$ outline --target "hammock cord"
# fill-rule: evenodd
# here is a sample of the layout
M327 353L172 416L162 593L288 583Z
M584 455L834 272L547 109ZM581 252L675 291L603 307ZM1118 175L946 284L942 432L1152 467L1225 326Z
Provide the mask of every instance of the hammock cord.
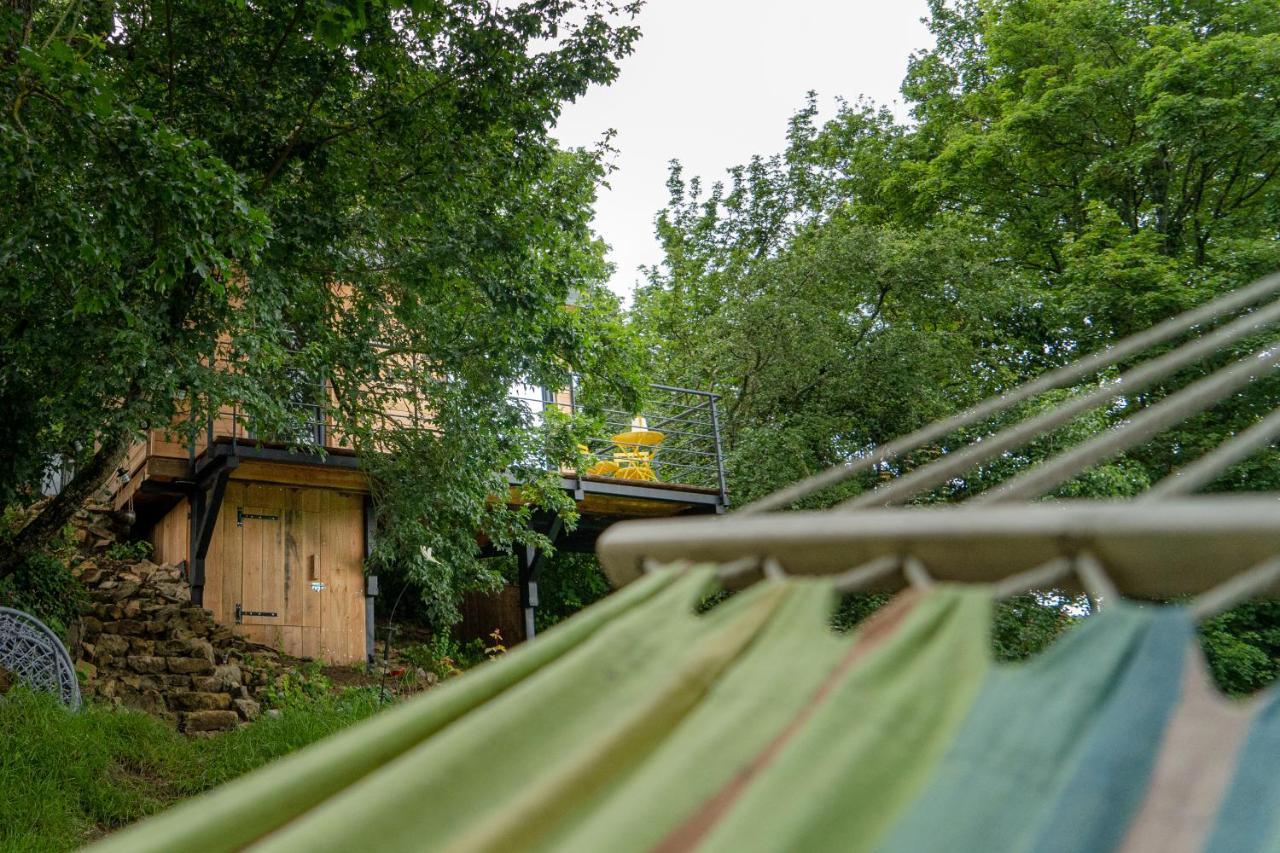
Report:
M1211 482L1233 465L1243 460L1280 437L1280 409L1277 409L1244 431L1224 443L1194 462L1167 476L1138 498L1140 500L1156 500L1178 495L1188 494Z
M1041 496L1097 463L1138 444L1202 411L1251 382L1280 359L1280 339L1251 355L1196 382L1156 404L1142 410L1125 423L1024 472L989 491L972 499L970 503L990 503L1032 499Z
M901 438L875 448L865 456L818 473L740 508L736 514L756 514L784 508L796 502L974 423L987 419L1046 391L1067 386L1195 328L1256 304L1280 291L1280 274L1273 274L1122 340L1109 347L1036 378L1001 395L990 398L961 413L925 426ZM1250 331L1266 321L1263 317L1276 316L1273 304L1237 321L1245 321Z
M1266 326L1280 320L1280 299L1213 332L1142 364L1090 392L1071 398L1054 408L1012 426L996 434L968 446L841 504L841 508L852 509L900 503L965 472L982 463L1023 445L1067 423L1081 414L1122 396L1131 395L1148 388L1179 370L1194 364Z

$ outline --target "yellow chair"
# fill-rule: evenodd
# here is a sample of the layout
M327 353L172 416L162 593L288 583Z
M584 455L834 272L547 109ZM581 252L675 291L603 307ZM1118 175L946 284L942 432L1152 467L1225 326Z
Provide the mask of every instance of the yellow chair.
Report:
M657 482L658 478L652 466L654 451L642 448L652 448L663 441L666 436L661 432L649 429L644 416L637 416L632 420L631 427L628 431L612 436L611 441L618 449L611 458L597 461L586 470L587 475L651 482Z
M651 464L654 453L642 451L631 451L614 454L614 459L618 461L619 468L612 476L622 479L651 482L656 482L658 478Z

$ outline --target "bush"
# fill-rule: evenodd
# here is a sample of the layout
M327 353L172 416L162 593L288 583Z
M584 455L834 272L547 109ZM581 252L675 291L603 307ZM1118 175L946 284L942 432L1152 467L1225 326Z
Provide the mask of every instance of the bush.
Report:
M151 557L153 552L153 545L148 540L137 540L130 542L116 542L109 546L103 554L106 559L129 563L137 562Z
M440 680L452 677L479 664L504 654L507 650L504 639L496 628L488 637L488 643L478 637L463 645L447 633L435 633L426 643L414 644L400 650L400 655L412 665L434 674Z
M458 642L447 633L437 632L425 643L415 644L400 650L401 656L414 666L434 674L440 681L461 673L463 668L460 663L464 654Z
M552 555L545 563L538 583L540 604L535 613L537 631L543 631L609 594L613 589L593 554L561 552Z
M0 579L0 605L24 611L37 617L65 639L68 629L87 603L87 595L83 587L67 568L76 554L72 527L68 525L46 550L27 555L14 569L12 573ZM7 540L27 521L24 512L15 505L8 505L0 516L0 539Z
M28 612L43 621L56 633L65 638L68 628L77 618L87 602L87 595L82 584L74 577L61 557L45 553L38 553L29 556L18 566L14 573L0 580L0 605Z
M330 681L323 673L319 662L312 661L294 670L285 672L277 676L261 693L260 697L266 707L280 709L306 708L329 695L332 685Z

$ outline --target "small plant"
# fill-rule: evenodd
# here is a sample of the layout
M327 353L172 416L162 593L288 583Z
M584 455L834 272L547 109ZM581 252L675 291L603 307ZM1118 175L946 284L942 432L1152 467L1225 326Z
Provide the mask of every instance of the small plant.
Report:
M495 628L488 636L490 640L490 644L484 648L485 657L491 660L504 655L507 651L501 632L499 628Z
M331 681L322 673L320 663L312 661L292 671L285 672L278 676L260 694L266 707L284 710L309 707L315 702L328 696L332 687Z
M461 670L469 669L485 661L484 650L485 646L484 641L478 638L474 638L459 649L457 661Z
M433 674L441 680L460 674L459 660L462 655L462 650L457 642L448 633L438 632L432 636L428 642L407 647L401 650L401 655L411 664Z
M394 698L381 687L374 685L346 687L332 700L333 710L339 714L354 715L360 717L369 715Z
M153 552L153 545L148 540L138 540L130 542L115 542L104 551L104 558L111 560L129 563L136 562L150 558Z

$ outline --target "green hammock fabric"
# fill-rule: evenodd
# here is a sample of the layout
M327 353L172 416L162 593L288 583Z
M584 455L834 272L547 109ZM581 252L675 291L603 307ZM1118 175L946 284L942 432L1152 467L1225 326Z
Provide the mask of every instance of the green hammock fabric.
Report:
M851 636L836 636L828 626L836 597L829 581L789 581L790 597L764 631L699 705L657 746L634 775L581 807L581 822L566 821L546 842L547 849L584 851L713 848L753 846L768 849L793 838L810 848L816 835L829 837L838 849L852 849L847 839L873 834L919 783L914 767L924 773L937 753L927 745L934 739L944 743L956 717L962 713L987 661L990 604L986 593L947 587L927 596L903 595ZM883 768L871 786L852 785L864 808L846 809L843 792L834 802L827 784L841 784L815 776L811 761L816 750L833 769L846 759L865 769ZM809 791L831 814L799 804ZM787 814L780 814L773 799L786 790ZM862 735L849 736L849 719L860 719ZM914 743L903 749L894 742Z
M873 837L919 785L969 704L988 664L989 598L984 590L945 586L924 596L903 595L851 636L836 635L828 626L836 598L829 581L792 579L757 584L702 615L694 607L714 584L711 566L651 575L499 661L247 777L104 841L101 850L351 850L376 842L379 850L630 849L739 846L740 833L779 841L795 828L753 802L782 790L811 792L815 800L802 819L840 849L839 837ZM846 783L871 806L850 822L848 809L821 793ZM843 778L847 762L877 770L871 783ZM869 724L847 737L849 714Z
M915 604L889 636L846 672L835 671L828 693L816 698L810 714L775 759L749 786L741 799L708 835L699 850L751 850L859 851L869 849L922 786L965 715L991 662L990 630L992 611L990 591L984 587L940 585Z
M697 605L715 585L713 566L654 572L511 654L338 735L106 840L95 849L110 851L336 850L561 851L948 851L1116 850L1126 853L1277 850L1280 799L1274 772L1280 693L1232 704L1216 693L1194 648L1195 626L1186 609L1113 603L1031 662L999 666L991 660L991 590L947 584L902 593L847 636L828 627L837 597L831 579L764 580L703 613Z

